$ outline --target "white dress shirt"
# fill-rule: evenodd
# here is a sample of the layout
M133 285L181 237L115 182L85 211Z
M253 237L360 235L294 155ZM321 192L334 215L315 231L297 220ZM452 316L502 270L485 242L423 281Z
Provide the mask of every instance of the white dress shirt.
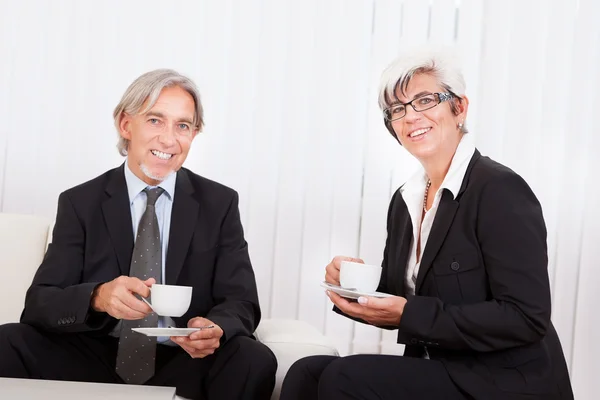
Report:
M162 283L165 283L166 276L165 273L166 257L168 246L172 208L175 191L176 173L173 173L158 185L165 191L157 200L155 204L155 210L159 227L161 241L162 265ZM147 187L154 188L158 186L150 186L135 175L130 169L127 162L125 164L125 178L129 196L134 241L137 236L137 227L146 208L147 198L146 193L142 191Z
M435 194L432 206L425 214L423 219L424 195L428 180L425 170L422 168L404 184L400 191L409 212L413 228L413 236L406 270L405 283L408 294L414 295L416 283L420 265L420 260L425 251L427 242L444 188L449 190L455 199L461 186L469 163L475 151L475 145L464 135L456 150L448 171L439 189ZM417 241L420 237L420 250L421 257L417 261ZM428 196L433 195L429 192Z
M172 207L175 194L176 173L173 173L163 181L159 183L158 187L164 189L164 193L158 198L155 204L155 209L160 233L162 260L162 282L164 285L166 277L165 270L170 230ZM136 176L129 167L126 160L124 171L130 203L130 208L132 220L132 227L134 242L137 235L137 229L142 216L146 208L147 196L143 191L146 187L153 188L157 187L149 185ZM175 325L171 318L159 316L158 323L158 327L173 326ZM156 341L169 345L173 344L168 337L158 337ZM120 323L116 328L116 332L120 332Z

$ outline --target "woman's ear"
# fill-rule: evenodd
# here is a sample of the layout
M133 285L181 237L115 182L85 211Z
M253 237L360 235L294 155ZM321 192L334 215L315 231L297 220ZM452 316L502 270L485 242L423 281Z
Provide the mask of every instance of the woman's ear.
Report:
M467 96L465 95L460 98L460 101L457 101L457 105L458 111L457 117L461 117L460 118L463 122L466 118L467 113L469 105L469 100Z

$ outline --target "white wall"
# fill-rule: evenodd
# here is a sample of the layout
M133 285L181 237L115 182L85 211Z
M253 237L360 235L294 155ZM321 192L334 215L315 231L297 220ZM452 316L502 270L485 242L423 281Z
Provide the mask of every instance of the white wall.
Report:
M326 263L336 254L360 256L370 263L380 263L385 237L385 217L390 194L411 174L417 164L386 132L376 105L376 86L380 73L404 45L429 42L455 43L462 52L471 106L468 121L472 138L483 153L512 167L529 182L543 204L549 235L550 269L553 291L553 319L562 340L578 399L593 399L600 349L597 338L600 322L595 291L600 284L599 260L600 216L597 206L600 135L597 125L600 102L600 4L595 0L410 0L182 0L176 1L0 0L0 211L54 216L58 193L121 163L110 113L128 84L144 71L167 66L189 75L200 87L206 112L206 130L196 141L185 165L194 171L232 186L241 193L241 211L257 276L264 317L301 319L308 321L336 340L342 352L401 352L394 334L354 323L333 314L320 286Z

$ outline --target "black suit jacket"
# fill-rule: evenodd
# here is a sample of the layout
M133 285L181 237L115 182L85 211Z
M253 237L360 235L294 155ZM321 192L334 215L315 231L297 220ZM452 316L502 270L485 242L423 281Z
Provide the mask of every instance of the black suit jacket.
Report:
M471 398L484 400L535 399L573 399L567 368L559 340L550 320L551 304L547 264L546 230L540 204L529 187L519 175L475 151L458 194L454 200L451 192L444 190L422 257L414 296L406 294L405 276L413 232L410 216L399 189L391 199L387 224L388 234L384 255L382 277L378 291L404 296L408 299L399 327L386 327L398 330L398 342L406 345L405 356L422 357L426 347L430 358L443 362L455 384Z
M60 195L53 239L27 293L21 321L49 331L106 336L118 321L107 314L94 312L90 307L91 294L96 286L122 275L128 275L134 243L129 200L123 165L92 180L64 192ZM225 341L237 335L251 336L260 320L260 312L254 273L250 261L239 214L237 192L182 168L177 174L165 271L165 284L190 286L194 287L190 309L181 318L174 318L177 326L186 326L190 318L200 316L210 319L223 329Z

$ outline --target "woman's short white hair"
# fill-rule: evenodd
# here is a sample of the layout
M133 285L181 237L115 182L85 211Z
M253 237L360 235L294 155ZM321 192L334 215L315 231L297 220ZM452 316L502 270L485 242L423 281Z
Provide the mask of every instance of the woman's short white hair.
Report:
M129 143L129 141L121 136L119 126L122 114L136 115L145 113L154 106L163 89L176 86L180 87L189 93L193 98L195 105L195 111L193 124L196 129L201 130L204 124L203 115L203 108L200 99L200 94L194 82L190 79L171 69L158 69L146 73L137 78L127 89L123 95L120 102L114 109L113 116L119 139L117 145L118 150L121 155L126 156ZM147 101L146 108L142 108Z
M412 77L418 74L430 74L436 77L439 83L445 90L453 95L450 105L453 112L458 115L458 100L465 95L466 84L457 59L457 54L449 48L443 47L423 46L417 49L412 49L404 53L397 58L383 71L380 82L378 99L379 107L383 110L399 102L397 93L404 93ZM395 138L395 135L390 124L386 120L386 126ZM462 124L461 133L467 133L466 124Z

